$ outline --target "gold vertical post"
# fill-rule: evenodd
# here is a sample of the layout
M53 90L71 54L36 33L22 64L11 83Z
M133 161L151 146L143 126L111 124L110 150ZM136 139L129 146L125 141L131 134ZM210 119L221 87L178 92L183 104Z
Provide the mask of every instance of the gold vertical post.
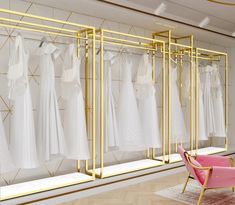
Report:
M165 102L165 41L162 46L163 47L162 50L162 158L164 163L165 161L165 113L166 109Z
M156 50L152 51L152 79L154 87L156 82L155 81L155 68L156 70L155 65L155 51ZM152 159L156 158L155 157L155 149L157 148L152 148ZM156 48L156 46L154 42L153 47L155 50Z
M89 128L89 106L88 108L89 104L89 93L88 95L89 89L89 63L88 65L89 60L88 45L88 33L86 30L85 35L85 39L86 37L85 44L85 107L86 123L86 127ZM85 169L87 173L88 171L88 160L85 160Z
M104 53L103 31L101 28L100 35L100 177L103 178L104 158L104 61L103 57Z
M190 47L191 45L190 52L190 151L194 150L193 149L193 132L194 134L193 127L194 127L193 124L194 118L193 120L194 114L193 116L194 110L194 101L193 92L194 94L193 89L193 71L194 73L193 64L193 37L191 34L190 39Z
M227 134L228 126L228 57L226 53L225 58L225 74L224 72L225 78L225 96L224 100L225 106L225 126L226 132ZM227 151L228 147L228 141L227 136L226 134L225 143L225 148Z
M199 76L198 59L198 50L196 47L195 52L195 145L196 155L199 147L199 139L198 132L199 127L198 123L200 122L198 122L199 118L198 120L199 104L199 83L198 85L199 81L198 80Z
M92 175L93 179L95 179L95 166L96 166L95 162L96 154L95 147L96 141L95 141L96 123L95 125L96 119L96 111L95 107L96 101L95 96L96 98L96 92L95 94L96 88L95 86L96 82L96 78L95 61L96 54L95 51L96 51L95 48L96 41L95 36L95 29L92 29L92 170L93 168Z
M171 30L169 30L168 33L168 160L170 164L171 147L171 59L170 61L171 55Z
M78 31L77 35L78 39L77 37L77 57L81 56L80 55L80 40L79 36L80 38L80 34ZM77 171L80 172L80 160L77 160ZM87 121L87 115L86 117L86 123ZM86 66L85 69L86 71Z
M183 66L182 51L180 51L180 63L179 67L180 73L180 102L182 107L183 103L183 89L182 91L183 87L183 83L182 85L183 79L182 78Z

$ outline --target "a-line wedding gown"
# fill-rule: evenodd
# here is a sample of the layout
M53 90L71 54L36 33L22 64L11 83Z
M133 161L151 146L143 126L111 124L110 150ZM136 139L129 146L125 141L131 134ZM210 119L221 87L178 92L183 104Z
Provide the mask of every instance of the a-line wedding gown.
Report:
M35 130L32 101L31 96L28 78L28 63L29 55L24 48L23 39L21 35L17 35L12 50L9 62L9 68L8 75L10 92L9 93L9 99L13 101L13 111L11 121L10 149L14 163L14 165L18 168L28 169L37 167L39 165L37 157L36 141Z
M44 42L41 47L38 48L37 53L40 57L39 67L41 72L40 85L39 103L38 108L37 136L37 144L38 148L39 156L41 163L58 158L64 157L66 153L66 146L63 129L61 121L60 113L57 101L57 97L55 87L55 71L54 62L59 55L60 51L54 44Z
M143 135L146 147L151 148L156 148L161 147L161 138L158 121L157 107L155 94L155 90L154 83L152 79L152 66L150 62L149 56L146 54L144 54L141 59L139 65L139 67L137 73L137 95L139 112L140 112L141 123L143 130Z
M132 64L128 58L127 54L124 54L123 59L121 70L122 75L122 79L119 97L117 116L118 129L119 137L119 151L138 151L145 150L146 148L144 141L141 123L140 117L133 85L131 72L132 68Z
M64 124L64 130L65 138L67 143L68 151L66 156L70 159L81 160L85 160L90 158L89 148L88 144L86 123L84 102L82 89L80 79L80 71L81 59L76 56L76 50L74 44L70 44L66 50L65 55L64 61L61 81L62 87L62 96L65 101Z

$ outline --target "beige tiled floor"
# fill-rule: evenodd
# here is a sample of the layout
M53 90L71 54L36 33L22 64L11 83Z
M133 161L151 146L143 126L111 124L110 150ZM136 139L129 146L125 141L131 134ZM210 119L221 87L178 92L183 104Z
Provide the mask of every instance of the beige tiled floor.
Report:
M161 197L154 194L156 191L180 184L184 184L186 177L187 173L180 173L182 174L177 174L157 179L151 181L130 186L126 188L114 190L97 195L92 196L88 198L81 199L65 203L60 205L178 205L183 204L173 200Z

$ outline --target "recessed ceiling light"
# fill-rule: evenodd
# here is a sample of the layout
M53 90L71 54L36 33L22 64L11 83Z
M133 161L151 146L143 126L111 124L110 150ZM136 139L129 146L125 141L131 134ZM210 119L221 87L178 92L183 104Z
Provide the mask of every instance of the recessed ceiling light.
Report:
M205 17L199 24L199 28L200 26L201 28L207 26L209 23L210 22L210 18L209 17Z
M156 15L160 15L165 12L165 11L167 7L165 3L162 3L155 9L154 14Z

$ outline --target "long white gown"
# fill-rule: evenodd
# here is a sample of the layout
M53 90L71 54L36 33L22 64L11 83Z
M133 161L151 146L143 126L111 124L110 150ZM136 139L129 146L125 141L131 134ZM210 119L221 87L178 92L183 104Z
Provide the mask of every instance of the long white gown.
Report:
M83 160L89 159L90 157L88 142L87 137L87 133L85 113L84 103L82 89L80 79L80 69L81 59L76 56L76 50L74 44L70 44L65 53L62 76L61 80L62 86L62 96L65 101L64 126L64 132L68 150L67 155L66 155L68 159Z
M38 48L37 53L40 57L40 61L39 65L41 73L40 87L39 102L38 111L37 134L37 141L40 163L64 156L66 152L66 145L60 115L55 87L55 81L54 60L60 55L60 51L57 47L50 43L44 42L42 47Z
M158 121L157 107L155 95L155 90L154 83L152 79L152 66L148 58L149 56L146 54L144 54L141 59L137 73L137 92L138 106L140 114L141 122L143 130L143 134L145 141L145 145L149 148L156 148L161 147L161 138Z
M122 69L121 67L122 79L121 86L120 90L118 106L117 118L119 138L119 151L138 151L145 150L146 148L144 141L141 123L139 112L133 86L132 79L131 71L132 67L132 63L128 60L126 55L124 55Z
M177 68L173 67L171 69L171 143L176 143L187 142L188 140L187 138L188 136L186 128L184 119L183 110L182 111L179 95L179 89L177 83Z
M0 116L0 174L6 173L14 170L14 168L15 168L13 164L12 159L10 152L8 148L8 144L7 144L5 132L2 120L1 113Z
M203 70L204 79L203 80L204 87L203 90L203 98L205 113L205 117L206 133L208 137L212 135L214 135L215 129L215 117L213 105L213 97L211 88L212 86L213 73L213 69L211 66L207 65Z
M222 86L220 78L220 74L218 69L219 69L217 65L215 64L212 65L213 69L213 79L212 83L213 103L214 115L214 119L215 127L214 136L219 137L226 137L225 121L224 112L224 106L222 90Z
M28 60L29 56L27 52L25 51L22 38L19 34L15 40L9 63L9 70L8 75L10 92L9 90L9 99L13 101L14 106L11 121L11 132L10 149L14 163L17 168L30 169L39 166L37 155L36 146L35 126L34 123L33 109L30 90L28 79Z
M105 150L106 152L110 150L111 149L117 149L119 145L118 134L116 111L113 93L112 86L112 77L111 73L112 71L112 67L115 62L115 56L113 53L109 52L105 52L104 57L104 132L105 146Z

